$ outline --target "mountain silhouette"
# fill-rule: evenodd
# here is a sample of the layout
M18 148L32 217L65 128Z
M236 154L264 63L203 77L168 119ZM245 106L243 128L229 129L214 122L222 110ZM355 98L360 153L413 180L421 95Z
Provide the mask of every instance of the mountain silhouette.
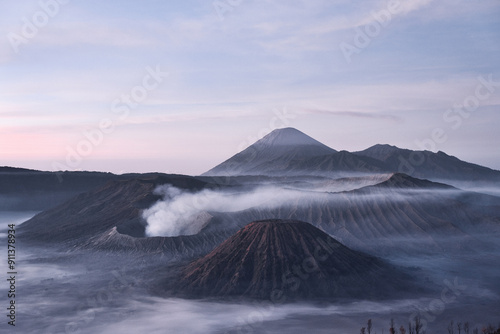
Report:
M500 181L500 171L495 170L482 166L464 161L440 151L436 153L429 151L416 151L404 149L389 145L375 145L365 150L352 153L360 157L375 159L384 164L386 169L395 172L404 173L419 178L425 178L437 180L488 181Z
M500 171L463 161L440 151L436 153L429 151L416 151L399 148L395 146L377 144L365 150L356 152L337 151L319 142L296 129L289 128L275 130L246 149L206 172L203 176L291 176L316 176L337 178L378 173L403 173L414 177L435 180L500 182Z

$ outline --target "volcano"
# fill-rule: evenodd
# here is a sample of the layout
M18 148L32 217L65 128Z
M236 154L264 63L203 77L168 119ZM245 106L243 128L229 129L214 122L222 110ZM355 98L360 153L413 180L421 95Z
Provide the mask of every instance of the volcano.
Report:
M377 144L363 151L353 152L335 150L294 128L275 129L270 133L244 150L201 175L214 177L221 176L288 176L315 176L341 178L354 176L391 173L404 173L417 178L428 179L434 181L453 181L458 185L457 181L492 182L500 182L500 171L466 162L440 151L436 153L429 151L417 151L399 148L395 146Z
M206 297L246 297L256 299L269 299L274 302L281 301L309 300L330 298L387 298L401 295L413 289L410 276L399 269L377 258L350 249L320 230L308 223L289 220L268 220L252 222L243 228L204 257L186 266L182 271L180 277L174 285L173 289L185 297L201 298Z
M297 161L303 161L314 157L328 155L338 152L296 129L292 128L276 129L246 149L203 174L203 176L222 176L245 175L265 175L280 172L286 172Z

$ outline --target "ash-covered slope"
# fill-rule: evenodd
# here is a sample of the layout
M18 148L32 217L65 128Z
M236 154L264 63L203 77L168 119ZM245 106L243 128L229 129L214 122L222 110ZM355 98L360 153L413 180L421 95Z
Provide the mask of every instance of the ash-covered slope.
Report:
M223 176L246 175L260 175L273 174L285 172L293 165L294 161L300 161L320 156L336 153L336 151L310 137L296 129L292 128L284 128L275 130L246 149L227 160L203 174L203 176Z
M334 193L305 193L278 207L254 208L238 212L212 213L216 218L228 225L244 226L245 222L262 220L271 217L277 218L308 221L340 239L344 243L350 247L383 256L393 254L394 250L410 253L431 253L453 251L470 251L487 248L491 241L483 236L500 232L500 198L483 194L467 192L442 184L430 181L417 179L403 174L391 174L376 184L353 190Z
M85 243L89 240L115 227L119 232L138 237L144 236L144 227L140 215L142 210L147 208L162 197L153 193L158 185L171 184L181 189L192 190L199 190L206 186L206 183L189 176L173 175L145 175L129 180L111 181L102 187L79 195L52 209L42 212L20 226L19 233L24 240L54 243L67 242L73 244Z
M116 227L113 227L108 230L101 233L81 243L76 247L79 249L96 250L110 252L119 252L123 251L127 252L147 254L161 254L169 258L174 258L181 259L186 258L191 259L207 253L230 236L232 231L219 231L218 233L202 232L195 235L170 237L133 237L127 234L120 233Z
M211 186L204 182L192 177L179 175L152 174L138 177L128 180L112 181L102 187L80 195L48 211L44 211L18 227L19 238L26 242L57 246L72 250L79 249L96 250L110 252L160 253L168 257L183 258L192 258L205 254L232 234L235 230L225 230L214 233L209 231L190 236L162 237L145 237L145 223L141 215L142 211L150 206L162 197L153 193L157 186L168 184L187 191L197 191ZM212 218L208 213L199 217L208 223Z
M379 259L350 249L320 230L308 223L297 221L268 220L250 223L207 255L185 267L180 277L172 288L187 297L244 297L262 299L270 299L274 301L287 301L304 299L345 298L384 298L401 297L415 288L410 282L410 277Z
M368 157L359 156L346 151L342 151L331 154L318 156L307 159L294 161L294 163L288 171L288 173L295 174L324 176L341 177L345 176L368 175L379 173L384 173L391 172L391 169L382 162Z

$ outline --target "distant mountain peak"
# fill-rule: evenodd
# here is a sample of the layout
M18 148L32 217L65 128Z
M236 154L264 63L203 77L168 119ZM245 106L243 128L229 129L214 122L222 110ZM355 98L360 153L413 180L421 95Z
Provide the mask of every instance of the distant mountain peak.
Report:
M402 149L396 146L388 144L376 144L362 151L356 152L354 152L354 154L363 155L363 156L367 156L381 160L391 155L401 151L405 151L405 149Z
M414 189L418 188L423 189L427 189L431 188L438 189L457 189L453 187L442 183L440 183L431 181L424 179L415 178L403 173L393 173L389 175L387 180L376 185L368 187L385 187L407 189Z
M386 144L376 144L369 148L370 149L377 149L394 150L399 150L400 148L394 145Z
M329 150L333 151L332 149L325 145L302 132L296 129L291 127L276 129L255 143L254 145L261 146L263 145L268 146L307 146L307 145L323 147Z
M203 174L205 176L251 175L262 175L286 172L287 169L297 161L306 161L314 157L321 156L325 156L338 152L296 129L288 128L276 129L246 149Z
M414 151L387 144L377 144L362 151L354 152L343 151L339 152L323 144L295 128L288 127L275 130L240 152L203 174L203 176L244 176L255 175L278 176L311 176L344 177L357 174L402 172L417 178L435 180L442 180L491 181L500 182L500 172L489 168L466 162L440 151L436 153L429 151Z

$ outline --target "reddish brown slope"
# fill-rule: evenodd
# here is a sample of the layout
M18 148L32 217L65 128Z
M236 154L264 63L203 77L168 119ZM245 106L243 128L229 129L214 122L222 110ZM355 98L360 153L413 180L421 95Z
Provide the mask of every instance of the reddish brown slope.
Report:
M294 299L392 297L397 293L410 286L407 282L408 277L395 268L376 258L351 250L320 230L307 223L295 221L270 220L250 223L207 255L187 266L182 273L181 277L174 287L181 295L193 297L215 297L238 296L263 299L296 300Z

